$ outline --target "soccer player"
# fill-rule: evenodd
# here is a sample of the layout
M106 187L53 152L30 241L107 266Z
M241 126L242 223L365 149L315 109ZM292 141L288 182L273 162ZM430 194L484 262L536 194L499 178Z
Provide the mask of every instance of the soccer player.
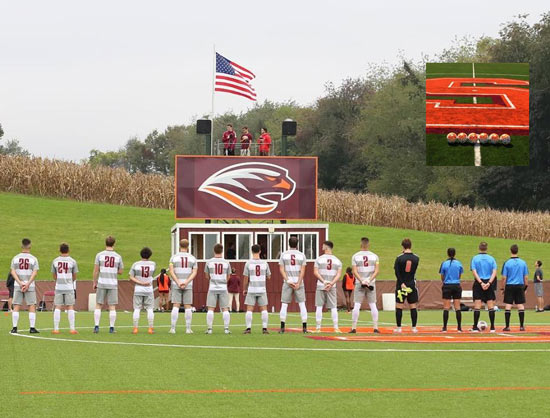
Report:
M354 307L352 313L352 325L350 333L356 333L357 323L359 318L362 301L366 298L371 312L372 319L374 326L374 333L379 333L378 326L378 310L376 304L376 291L375 280L379 272L379 259L377 255L370 251L370 240L366 237L361 238L360 251L354 254L352 258L352 273L356 279L354 297Z
M283 279L280 316L281 326L279 333L284 333L287 314L288 304L291 303L293 295L299 306L303 329L303 333L308 333L307 326L307 309L305 303L305 290L303 281L305 272L306 262L306 258L304 254L297 249L298 243L297 237L293 236L289 238L289 245L290 249L282 253L279 262L280 273Z
M114 251L114 246L116 241L114 237L108 236L105 241L106 249L95 256L93 276L93 288L96 289L96 307L94 311L94 333L98 333L101 313L104 304L107 304L109 308L109 321L110 325L109 332L114 334L115 330L114 327L116 319L116 306L118 303L118 275L122 274L124 268L122 258L119 254Z
M397 279L396 288L396 329L393 331L401 334L402 312L406 300L409 306L413 333L417 333L417 313L418 291L416 287L416 282L415 275L419 262L419 257L412 252L412 243L410 239L406 238L401 242L402 250L402 254L397 257L394 264L395 275Z
M186 334L192 334L192 314L193 292L193 281L197 275L198 267L197 261L195 257L189 253L189 241L186 239L181 239L179 246L179 252L173 255L170 260L169 269L170 276L172 280L171 299L173 306L171 314L171 327L169 333L176 334L176 326L179 314L179 309L183 303L185 311Z
M222 312L225 334L230 334L229 326L230 322L229 301L227 286L227 282L231 273L231 268L230 263L223 258L223 245L218 243L214 247L214 257L205 263L205 269L204 271L206 279L209 280L209 287L207 295L207 304L208 310L206 318L207 320L207 329L206 334L212 334L212 327L215 309L218 304Z
M31 241L25 237L22 241L21 252L14 257L11 262L11 274L15 280L14 287L13 307L12 316L12 323L13 327L10 333L17 333L20 307L24 303L28 305L29 313L30 333L40 333L35 327L36 315L36 302L35 279L39 269L39 264L37 258L30 253L31 247Z
M325 241L322 246L324 254L316 259L314 265L314 275L317 279L316 300L316 328L315 332L321 332L321 328L323 312L323 306L330 310L333 323L333 328L335 333L341 333L338 326L337 297L337 290L336 285L342 273L342 264L340 260L332 254L334 244L330 241Z
M55 307L54 312L54 327L53 334L60 334L59 327L61 314L61 310L64 306L67 310L70 329L70 334L79 334L75 329L75 313L74 309L75 301L74 281L79 270L77 263L69 254L69 245L66 243L62 243L59 248L60 256L53 260L51 267L51 271L53 275L53 279L56 280L54 303Z
M133 304L134 311L133 314L133 334L137 334L141 308L147 310L148 330L148 334L154 334L154 316L153 308L154 300L154 296L152 283L154 278L154 274L156 267L155 262L149 260L152 255L151 248L145 247L140 251L141 260L134 263L129 272L129 277L131 281L135 283L134 291Z
M266 287L266 280L270 280L271 272L267 261L260 259L261 248L257 243L251 246L252 255L252 259L246 262L243 273L243 286L245 298L245 304L247 305L245 317L246 327L244 334L251 334L251 329L253 312L255 304L259 306L261 312L262 326L262 330L263 334L269 334L267 329L268 323L268 312L267 307L268 303Z
M240 138L240 144L241 148L240 153L241 156L250 156L250 144L251 144L253 140L253 136L249 131L247 126L246 126L242 128L242 134Z
M524 315L525 291L528 285L528 276L529 274L527 265L525 261L518 257L518 245L513 244L510 248L511 257L505 262L502 268L502 281L504 294L505 312L505 321L506 325L502 332L510 332L510 327L511 307L515 304L518 310L518 314L520 323L520 331L525 331L524 322Z
M224 144L224 155L228 156L232 155L236 155L235 154L236 134L233 128L233 124L227 124L226 128L227 130L223 133L222 140Z
M479 244L479 253L471 259L470 268L474 277L473 291L474 307L474 323L470 332L479 332L478 325L480 316L481 302L486 303L489 310L490 326L490 332L495 333L495 317L494 304L496 299L495 292L495 288L494 284L497 277L497 264L494 258L487 253L488 245L485 241Z
M463 271L463 267L460 261L455 259L456 252L455 248L448 248L447 251L448 259L441 264L439 272L443 283L442 289L443 307L443 327L441 332L447 332L447 327L449 316L449 312L452 298L454 304L457 323L457 331L462 333L461 322L461 313L460 306L462 291L460 282Z

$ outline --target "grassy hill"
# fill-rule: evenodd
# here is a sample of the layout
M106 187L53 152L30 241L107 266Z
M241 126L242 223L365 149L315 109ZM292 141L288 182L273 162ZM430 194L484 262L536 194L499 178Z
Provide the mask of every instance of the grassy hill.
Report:
M81 279L91 279L94 255L102 249L105 236L111 234L117 238L117 251L124 257L127 268L139 257L139 251L144 245L153 249L153 260L160 265L167 265L170 254L170 230L175 222L173 212L169 210L152 209L41 198L15 194L0 193L0 276L8 275L10 259L19 251L21 237L29 237L33 242L33 254L37 256L41 265L39 280L50 279L49 264L56 257L59 243L65 241L71 245L72 255L79 263ZM413 241L413 249L421 258L418 278L424 279L437 279L439 265L445 257L446 247L455 246L458 258L467 264L471 256L477 252L477 246L482 237L434 233L400 229L332 223L329 229L329 236L335 243L335 253L347 266L352 255L358 248L359 241L362 236L368 236L372 242L372 250L378 254L381 260L381 279L393 279L393 262L400 249L400 242L403 237L410 237ZM520 245L520 253L531 267L536 259L545 259L548 255L548 244L532 242L514 241ZM491 252L500 264L508 257L508 249L513 241L503 239L487 238Z

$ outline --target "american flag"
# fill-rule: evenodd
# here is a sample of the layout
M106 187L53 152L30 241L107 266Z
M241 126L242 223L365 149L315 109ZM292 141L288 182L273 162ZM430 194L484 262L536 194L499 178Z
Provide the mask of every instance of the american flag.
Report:
M250 82L256 77L252 72L217 53L216 54L215 92L224 92L242 96L256 102L256 93Z

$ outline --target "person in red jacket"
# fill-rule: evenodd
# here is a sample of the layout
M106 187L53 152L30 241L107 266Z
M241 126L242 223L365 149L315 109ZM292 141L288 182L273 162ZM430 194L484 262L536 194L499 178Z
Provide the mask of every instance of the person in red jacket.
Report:
M236 139L236 134L233 128L232 124L228 124L226 128L228 129L223 133L222 140L224 144L224 155L235 155L235 146L237 138Z
M231 270L231 274L228 280L227 284L227 288L229 296L229 311L232 311L233 303L233 299L235 299L236 312L240 312L240 300L241 284L241 280L237 274L236 275L236 271L233 267Z
M156 277L158 290L159 294L159 310L163 313L165 309L168 310L170 284L171 282L169 277L167 273L166 274L166 269L162 269L160 274Z
M352 272L351 266L346 269L346 273L343 278L343 285L342 285L344 293L346 304L347 312L350 313L352 309L351 295L355 287L355 278Z
M258 140L259 144L259 148L260 156L268 156L270 151L271 139L270 135L265 127L261 128L261 134Z

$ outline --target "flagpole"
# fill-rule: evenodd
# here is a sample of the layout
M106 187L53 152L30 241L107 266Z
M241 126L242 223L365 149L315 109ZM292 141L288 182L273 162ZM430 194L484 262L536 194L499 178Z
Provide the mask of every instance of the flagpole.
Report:
M210 140L211 142L210 147L211 151L211 155L214 155L214 111L215 89L215 84L216 62L216 51L215 44L213 44L213 64L212 87L211 110L211 121L212 125L211 130L211 136ZM217 154L217 149L216 152Z

